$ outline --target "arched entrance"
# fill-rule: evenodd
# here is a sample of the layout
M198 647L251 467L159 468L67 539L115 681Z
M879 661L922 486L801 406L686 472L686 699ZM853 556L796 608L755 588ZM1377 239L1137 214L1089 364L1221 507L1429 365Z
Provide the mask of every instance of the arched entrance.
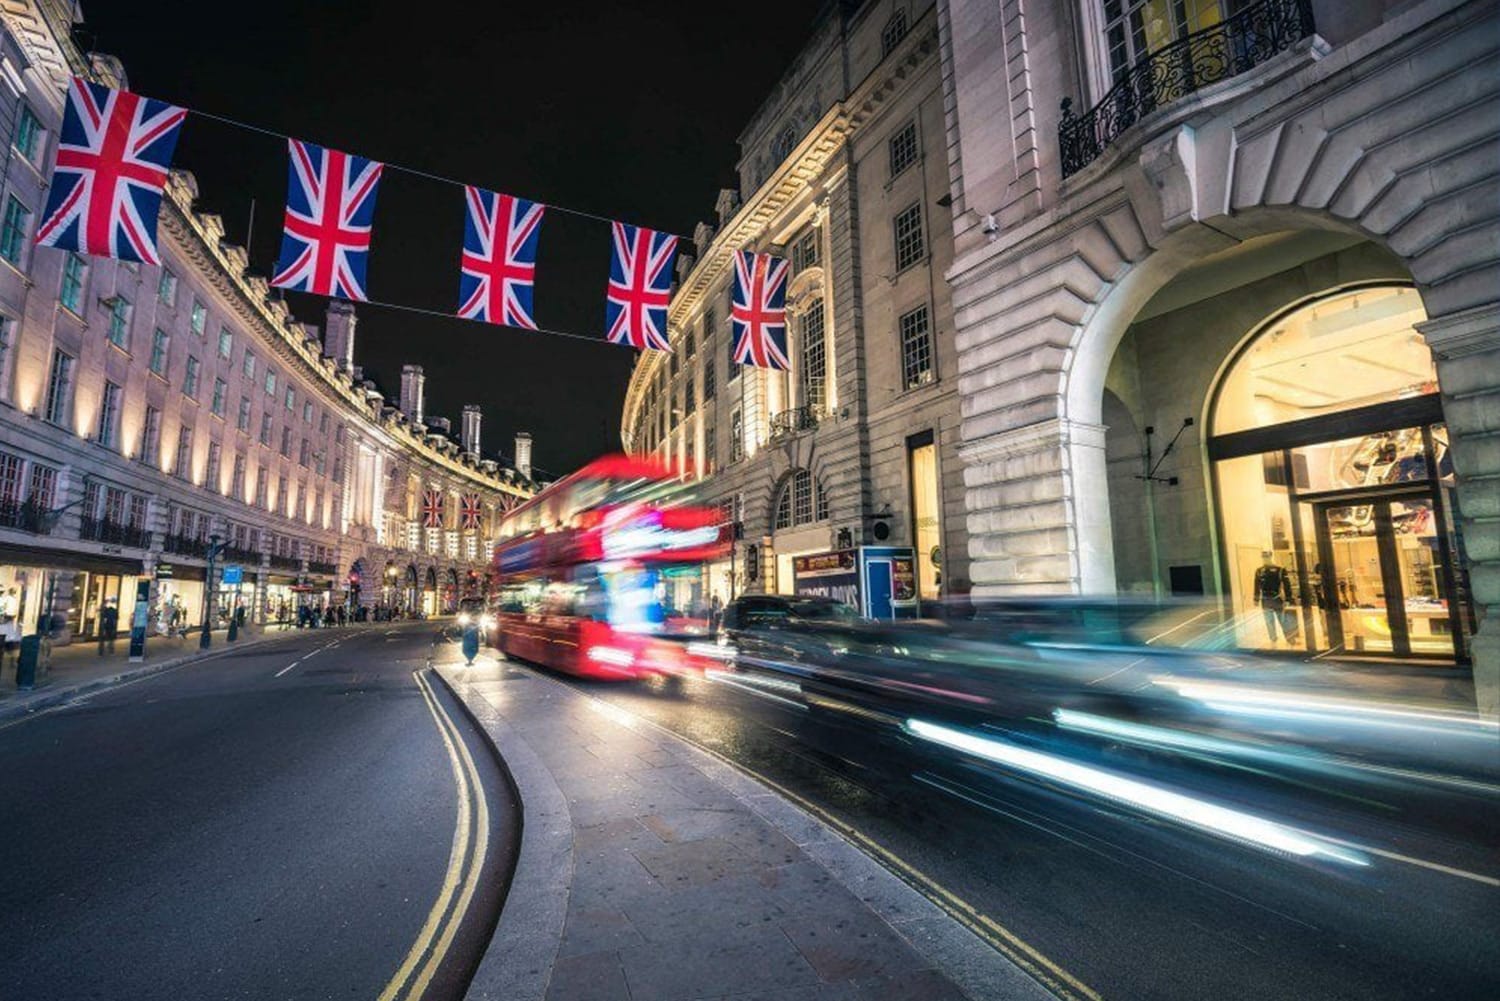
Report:
M438 581L436 568L430 567L426 570L423 580L420 608L423 615L430 616L438 614L439 607L438 602Z
M1409 286L1376 284L1345 290L1284 310L1255 331L1226 367L1208 406L1206 449L1216 506L1220 586L1230 600L1239 646L1408 658L1464 659L1474 620L1454 517L1455 481L1432 355L1416 327L1426 319L1419 294Z

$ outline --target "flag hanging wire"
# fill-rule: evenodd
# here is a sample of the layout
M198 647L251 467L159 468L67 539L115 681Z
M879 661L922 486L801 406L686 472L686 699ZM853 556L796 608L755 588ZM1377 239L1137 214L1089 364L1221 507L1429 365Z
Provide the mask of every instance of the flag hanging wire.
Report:
M352 304L358 306L372 306L451 320L458 320L525 334L539 334L559 337L616 347L632 348L632 345L618 344L606 338L548 328L529 328L471 320L453 313L431 308L377 300L352 300ZM642 351L655 349L639 349Z
M225 116L190 108L189 113L237 128L285 140L291 137L282 133ZM383 168L439 182L461 187L471 186L466 182L435 173L381 160ZM537 202L550 210L609 224L622 220L547 202ZM693 238L662 230L653 230L691 243Z

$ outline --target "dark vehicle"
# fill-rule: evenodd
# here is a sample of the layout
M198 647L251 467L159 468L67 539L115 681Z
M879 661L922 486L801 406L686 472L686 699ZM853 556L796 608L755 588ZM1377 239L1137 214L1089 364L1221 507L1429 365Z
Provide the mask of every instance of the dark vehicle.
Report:
M729 631L759 629L806 622L854 622L859 616L853 607L827 598L778 595L750 595L740 597L729 603L723 610L721 629Z

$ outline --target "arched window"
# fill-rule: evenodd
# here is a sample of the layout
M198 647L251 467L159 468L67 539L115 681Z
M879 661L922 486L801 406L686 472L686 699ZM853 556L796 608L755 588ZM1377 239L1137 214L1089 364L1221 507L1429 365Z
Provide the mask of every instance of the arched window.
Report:
M888 21L881 33L882 57L888 56L904 37L908 28L905 10L897 10Z
M778 164L790 155L795 145L796 139L796 133L793 127L787 126L778 136L771 146L772 159Z
M827 500L820 484L815 481L810 471L804 468L792 471L784 480L775 507L774 530L781 530L828 519L829 515Z

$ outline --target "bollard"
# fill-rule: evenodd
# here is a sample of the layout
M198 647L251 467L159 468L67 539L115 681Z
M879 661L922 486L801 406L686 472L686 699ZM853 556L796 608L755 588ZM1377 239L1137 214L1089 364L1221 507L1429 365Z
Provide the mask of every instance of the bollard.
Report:
M18 690L27 691L35 688L38 663L40 658L41 638L40 634L26 635L21 639L18 659L16 680Z

